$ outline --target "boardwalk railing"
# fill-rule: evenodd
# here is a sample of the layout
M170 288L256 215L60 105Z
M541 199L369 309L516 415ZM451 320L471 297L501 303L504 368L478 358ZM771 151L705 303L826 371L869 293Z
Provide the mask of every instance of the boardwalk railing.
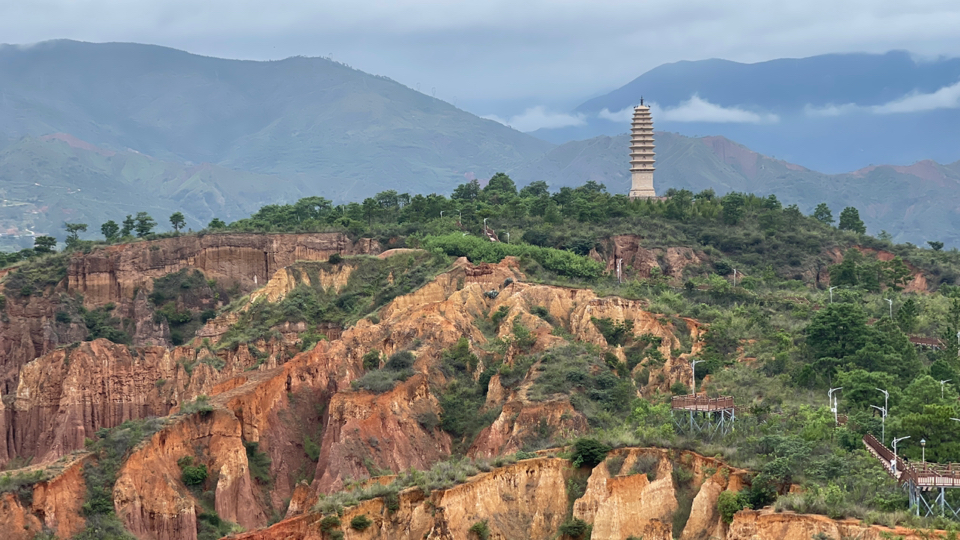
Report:
M721 396L717 398L711 398L699 395L673 396L671 403L673 409L679 409L691 411L706 412L711 412L732 409L734 408L734 402L733 397L727 396Z
M908 462L897 456L897 466L895 475L892 466L892 461L895 457L893 452L878 441L869 433L862 439L869 452L879 459L888 473L895 477L900 484L911 483L920 488L935 487L960 487L960 464L953 463L949 464L924 463L918 464Z

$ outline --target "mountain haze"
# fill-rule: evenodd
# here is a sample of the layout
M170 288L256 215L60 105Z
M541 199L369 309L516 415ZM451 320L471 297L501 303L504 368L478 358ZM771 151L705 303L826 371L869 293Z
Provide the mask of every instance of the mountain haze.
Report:
M448 191L468 175L483 177L518 164L550 148L550 144L488 120L484 120L383 77L373 76L328 59L296 57L280 61L262 62L215 59L157 46L121 43L96 44L56 40L28 47L3 46L0 52L0 136L10 139L64 132L95 145L118 151L131 149L163 160L214 164L261 173L295 177L314 192L338 200L362 198L372 192L406 185L410 191Z

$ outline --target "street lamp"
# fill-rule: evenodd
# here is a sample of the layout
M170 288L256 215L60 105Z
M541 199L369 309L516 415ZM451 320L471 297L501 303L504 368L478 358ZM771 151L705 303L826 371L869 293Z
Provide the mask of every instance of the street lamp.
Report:
M737 273L738 273L737 269L733 269L733 275L734 287L736 287L737 283Z
M833 397L834 392L842 389L842 387L838 387L829 389L828 394L828 403L830 406L831 410L834 414L835 418L835 423L838 424L838 414L837 416L838 409L836 401L836 398Z
M941 386L941 399L945 398L944 397L944 386L946 382L951 382L950 378L946 380L943 380L939 381L939 382Z
M893 468L895 475L897 471L896 467L897 459L897 443L900 441L905 440L910 438L910 436L906 436L899 438L894 438L893 441L894 458L893 463Z
M924 438L922 438L920 442L920 443L922 450L922 463L925 469L925 450L926 442Z
M442 219L444 211L440 211L440 218Z
M833 290L839 287L837 286L831 286L833 287L829 287L830 301L830 303L833 303Z
M692 374L692 378L693 394L696 395L696 388L695 369L695 365L704 361L702 360L692 360L691 363Z
M882 429L881 444L885 443L884 442L885 436L885 419L887 415L887 410L885 407L883 408L873 405L871 407L881 411Z
M506 235L508 245L510 242L509 237L510 239L510 233L508 232L505 233Z
M893 317L892 312L892 308L893 300L891 299L886 299L889 305L889 311L891 320Z

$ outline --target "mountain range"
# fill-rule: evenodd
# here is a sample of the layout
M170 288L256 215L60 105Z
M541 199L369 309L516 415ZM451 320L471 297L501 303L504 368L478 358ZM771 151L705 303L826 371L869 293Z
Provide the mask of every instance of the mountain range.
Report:
M294 58L270 62L223 60L150 45L57 41L26 47L0 45L0 250L30 245L32 234L52 234L63 239L63 221L89 223L88 237L96 237L100 223L145 209L163 224L170 212L183 211L191 228L200 228L215 216L231 221L248 215L264 204L289 202L306 195L321 195L338 202L359 200L389 188L412 193L448 193L465 180L489 178L494 172L506 171L521 185L542 179L555 188L596 180L613 192L628 191L627 135L601 136L556 144L474 115L385 78L368 74L324 58ZM910 166L857 167L854 173L826 174L795 164L780 152L767 158L763 139L752 150L723 136L696 137L658 131L656 187L661 193L669 188L770 193L808 213L819 202L828 202L837 214L845 206L857 206L871 233L886 229L896 240L920 243L935 239L957 247L960 210L955 202L960 184L960 162L945 166L925 159ZM854 100L863 107L882 106L908 90L912 82L870 79L872 101L862 101L851 82L882 67L918 65L900 53L836 57L833 73L853 72L828 83L814 76L825 60L771 62L766 65L745 65L722 61L691 62L659 67L617 92L586 102L576 112L584 116L630 108L633 93L650 90L660 98L658 128L679 123L661 120L679 114L686 90L705 85L713 90L700 98L723 108L784 119L796 107ZM921 93L949 83L954 63L943 61L936 68L917 66L910 79L924 81ZM739 141L761 139L776 123L735 123L745 133ZM941 132L942 143L956 155L956 131ZM925 114L949 119L955 111L941 108ZM738 93L743 78L754 81L751 93ZM856 140L863 145L880 135L871 132ZM737 106L738 95L757 105ZM876 119L885 115L862 112L852 114ZM825 146L836 133L822 136ZM822 90L830 85L845 92ZM809 79L808 88L794 86ZM838 123L846 113L831 118Z
M582 103L570 112L572 126L534 131L535 135L557 143L622 133L628 128L631 110L643 97L654 106L654 121L658 129L689 135L720 135L737 141L760 152L826 172L845 172L880 163L909 163L926 159L951 162L959 158L956 126L960 124L960 58L921 59L901 50L882 54L832 54L796 59L778 59L750 64L718 59L669 63L647 71L621 87Z

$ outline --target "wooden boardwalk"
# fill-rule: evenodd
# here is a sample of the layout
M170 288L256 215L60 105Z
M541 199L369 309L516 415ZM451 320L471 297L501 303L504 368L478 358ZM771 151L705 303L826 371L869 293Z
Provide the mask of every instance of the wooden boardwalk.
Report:
M711 398L699 395L684 395L682 396L673 396L671 402L672 409L699 412L715 412L726 411L734 409L734 402L733 397L727 396L721 396L717 398Z

